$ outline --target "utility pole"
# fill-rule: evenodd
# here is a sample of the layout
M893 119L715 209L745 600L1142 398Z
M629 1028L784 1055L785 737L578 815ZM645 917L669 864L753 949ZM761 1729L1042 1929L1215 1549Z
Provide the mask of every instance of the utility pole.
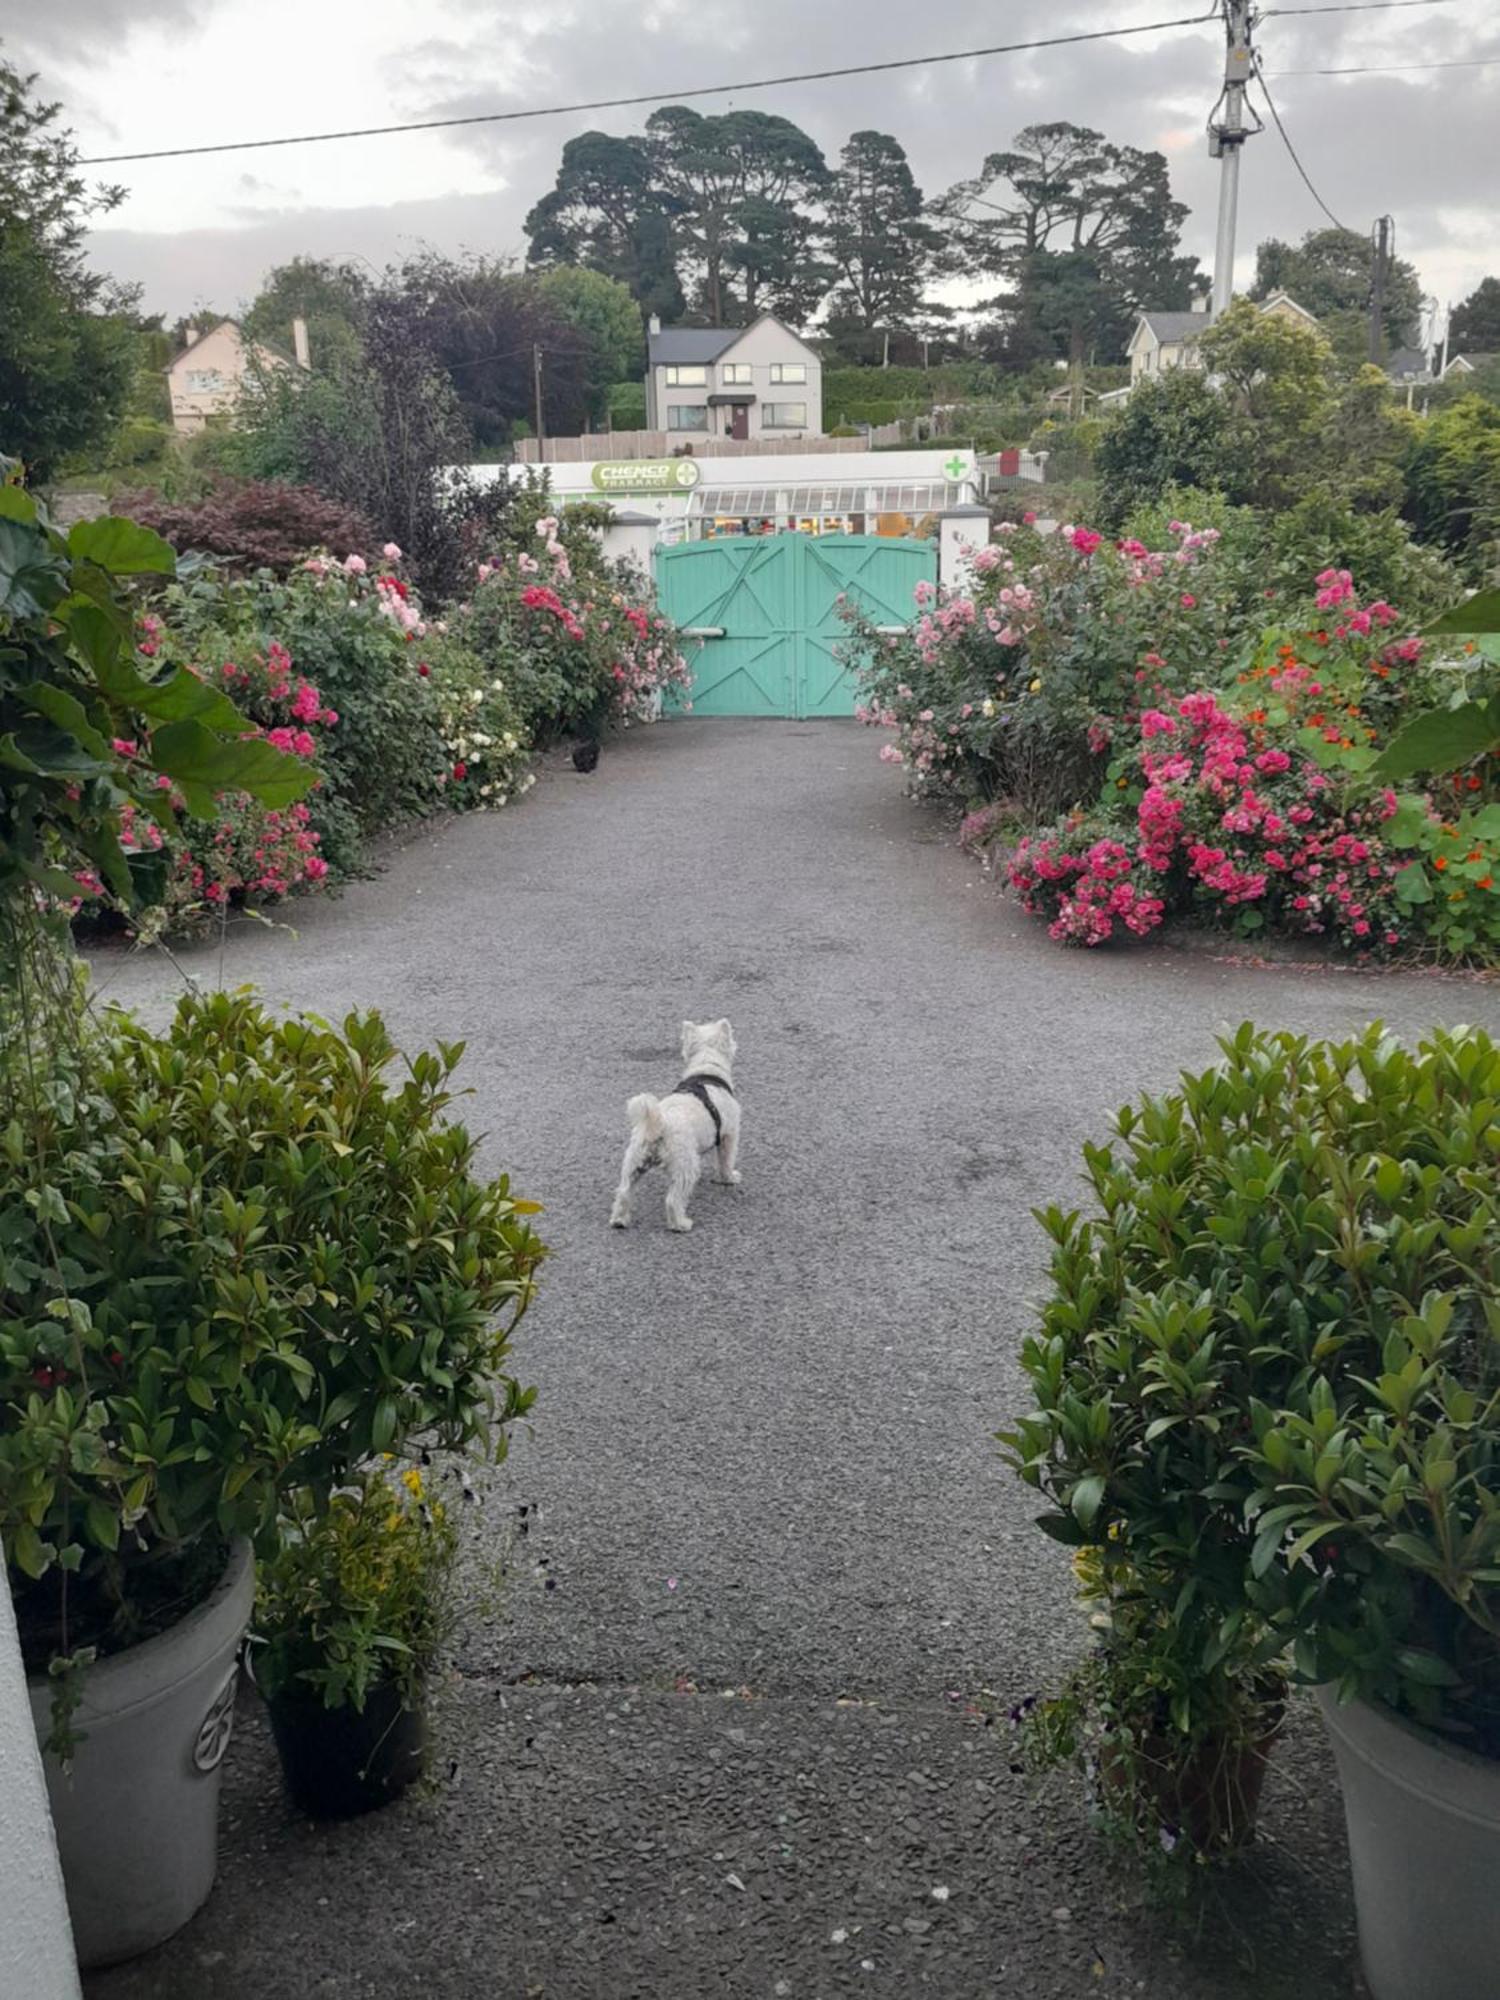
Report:
M538 463L545 463L545 432L543 410L543 384L542 361L543 351L541 343L535 342L533 346L534 396L535 430L538 442Z
M1384 349L1383 314L1387 276L1390 268L1394 223L1389 215L1380 217L1375 225L1375 250L1369 304L1368 356L1371 363L1379 365Z
M1209 122L1209 154L1220 161L1221 169L1210 318L1217 318L1228 306L1232 297L1240 158L1243 142L1259 128L1245 126L1246 88L1252 68L1250 0L1223 0L1226 41L1224 86Z

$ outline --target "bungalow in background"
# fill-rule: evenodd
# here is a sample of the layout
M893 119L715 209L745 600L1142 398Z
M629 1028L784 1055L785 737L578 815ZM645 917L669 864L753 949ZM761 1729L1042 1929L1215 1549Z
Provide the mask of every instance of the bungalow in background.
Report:
M822 363L815 351L775 317L764 313L747 328L663 328L654 314L648 323L647 430L668 433L671 448L706 445L719 438L794 440L822 435Z
M201 432L211 418L231 418L242 395L252 362L266 370L298 369L306 372L310 367L306 322L299 318L293 321L294 356L261 342L247 341L237 321L227 318L205 333L189 327L185 345L166 370L173 425L179 436Z

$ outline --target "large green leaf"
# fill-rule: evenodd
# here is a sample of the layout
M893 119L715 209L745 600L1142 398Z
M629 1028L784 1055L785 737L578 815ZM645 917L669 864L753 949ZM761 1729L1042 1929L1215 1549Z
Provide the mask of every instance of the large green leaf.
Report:
M212 817L216 794L242 790L272 809L288 806L306 794L316 775L307 764L257 738L224 740L194 718L167 722L152 733L152 762L178 784L194 817Z
M171 546L152 530L123 517L106 516L76 524L68 536L69 553L76 559L91 561L113 574L174 574L177 558Z
M16 691L17 696L60 728L70 733L87 752L97 759L109 759L113 753L111 745L90 722L84 707L74 696L50 682L39 681L21 685Z
M180 667L159 683L143 679L128 663L121 661L100 671L100 683L111 698L156 721L173 722L191 719L218 733L231 736L244 736L254 726L227 696L187 669Z
M0 485L0 517L27 523L34 523L37 518L36 503L32 496L23 489L12 485Z
M62 569L45 534L34 525L0 516L0 611L18 619L36 616L59 601L65 589Z
M1462 604L1444 613L1424 629L1431 635L1457 634L1474 635L1500 632L1500 588L1492 588L1478 593Z
M1406 778L1420 772L1440 774L1456 769L1500 745L1500 696L1485 702L1471 701L1452 709L1433 711L1414 719L1396 734L1375 765L1377 775L1389 780Z

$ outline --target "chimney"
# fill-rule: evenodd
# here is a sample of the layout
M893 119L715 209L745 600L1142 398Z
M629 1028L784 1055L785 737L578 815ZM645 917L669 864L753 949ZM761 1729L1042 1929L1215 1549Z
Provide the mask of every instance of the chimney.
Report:
M200 336L199 328L190 325L185 331L185 344L189 347L196 343Z
M298 366L304 370L310 370L310 360L308 336L306 321L298 315L292 319L292 334L295 358Z
M1190 301L1190 308L1193 313L1206 314L1210 311L1211 299L1211 293L1204 291L1198 291L1193 294Z
M662 328L659 314L653 312L648 319L647 325L648 333L653 336L661 334Z

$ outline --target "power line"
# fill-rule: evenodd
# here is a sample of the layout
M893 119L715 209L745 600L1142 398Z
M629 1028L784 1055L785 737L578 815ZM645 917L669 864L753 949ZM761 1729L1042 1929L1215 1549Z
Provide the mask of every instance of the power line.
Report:
M1453 4L1453 0L1344 0L1344 4L1333 4L1291 7L1274 7L1265 10L1261 18L1368 11L1388 11L1430 5Z
M1254 62L1254 71L1267 106L1279 134L1303 182L1314 201L1336 228L1347 231L1346 225L1337 218L1318 192L1290 139L1267 85L1264 71L1257 56Z
M1495 66L1500 66L1500 56L1493 57L1443 60L1418 63L1369 65L1288 70L1271 73L1278 79L1296 77L1383 74Z
M78 161L80 165L95 166L251 150L568 115L599 110L669 104L690 98L728 95L851 76L893 72L1000 55L1091 43L1203 24L1218 18L1217 8L1208 14L923 56L854 65L745 81L574 103L363 128L91 157ZM1428 4L1428 0L1390 0L1390 4Z

